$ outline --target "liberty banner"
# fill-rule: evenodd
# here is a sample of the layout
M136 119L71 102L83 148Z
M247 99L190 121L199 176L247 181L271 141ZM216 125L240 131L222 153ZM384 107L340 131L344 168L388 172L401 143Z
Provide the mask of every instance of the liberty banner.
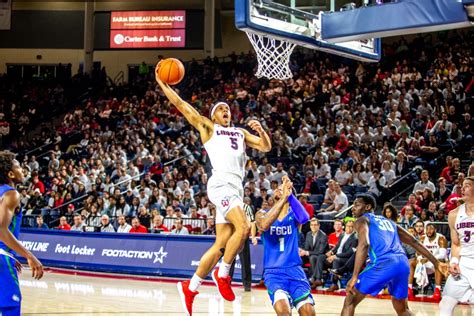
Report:
M116 273L144 274L149 275L183 277L191 277L199 263L200 258L213 243L215 238L211 236L182 236L159 234L129 234L107 233L87 233L49 230L23 229L20 238L23 245L37 256L44 265L53 267L70 268ZM259 282L263 273L263 245L250 246L251 256L252 282ZM241 266L238 257L237 259L234 280L241 280Z

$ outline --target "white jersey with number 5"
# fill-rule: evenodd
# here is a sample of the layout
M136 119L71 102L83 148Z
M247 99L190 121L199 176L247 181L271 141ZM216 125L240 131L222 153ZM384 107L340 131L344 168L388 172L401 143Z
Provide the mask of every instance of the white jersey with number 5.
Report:
M246 159L245 148L245 136L242 130L234 127L225 127L215 124L214 125L214 130L212 135L208 141L204 145L212 165L213 173L229 173L237 175L242 179L244 176Z
M460 241L460 257L469 257L474 259L474 217L471 217L466 214L466 205L462 204L459 208L455 223L455 228L458 234Z

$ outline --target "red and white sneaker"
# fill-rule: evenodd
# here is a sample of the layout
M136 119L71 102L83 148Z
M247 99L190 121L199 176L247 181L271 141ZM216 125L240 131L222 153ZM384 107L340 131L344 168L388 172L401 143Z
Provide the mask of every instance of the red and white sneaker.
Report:
M416 297L415 296L413 293L413 289L409 287L408 290L408 300L412 300Z
M182 305L185 311L187 316L192 316L192 307L195 296L200 293L198 291L192 292L194 291L189 290L189 286L190 282L188 279L188 281L178 282L177 285L178 290L181 300Z
M437 302L441 301L441 293L439 288L435 288L432 298Z
M212 278L218 289L220 296L224 299L228 301L234 301L235 299L235 295L231 287L231 281L232 281L230 276L228 276L224 278L219 278L218 275L218 268L212 272Z

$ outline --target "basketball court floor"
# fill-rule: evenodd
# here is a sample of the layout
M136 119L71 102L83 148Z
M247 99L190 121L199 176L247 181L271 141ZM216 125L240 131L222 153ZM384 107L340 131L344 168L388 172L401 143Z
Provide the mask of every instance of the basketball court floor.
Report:
M70 316L89 315L183 315L175 282L169 281L121 279L83 275L66 274L48 271L40 281L33 280L30 275L30 271L25 270L20 278L23 295L23 302L22 315L66 315ZM210 285L200 287L200 294L196 298L194 315L274 315L265 289L252 289L252 292L244 292L242 287L235 287L236 299L233 303L223 301L217 294L215 287ZM332 295L315 295L317 315L339 315L344 297ZM360 305L356 315L394 315L390 301L382 299L367 299ZM436 304L429 303L411 302L410 305L416 316L430 316L439 315ZM471 309L467 306L458 306L455 315L460 316L472 315Z

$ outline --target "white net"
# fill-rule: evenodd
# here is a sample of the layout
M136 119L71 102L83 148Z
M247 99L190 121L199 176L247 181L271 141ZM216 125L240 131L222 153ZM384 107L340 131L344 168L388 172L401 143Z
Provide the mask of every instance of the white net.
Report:
M279 40L252 32L247 32L248 37L257 54L258 68L255 74L258 78L265 77L269 79L274 79L285 80L293 77L290 68L290 57L296 45L287 41Z

